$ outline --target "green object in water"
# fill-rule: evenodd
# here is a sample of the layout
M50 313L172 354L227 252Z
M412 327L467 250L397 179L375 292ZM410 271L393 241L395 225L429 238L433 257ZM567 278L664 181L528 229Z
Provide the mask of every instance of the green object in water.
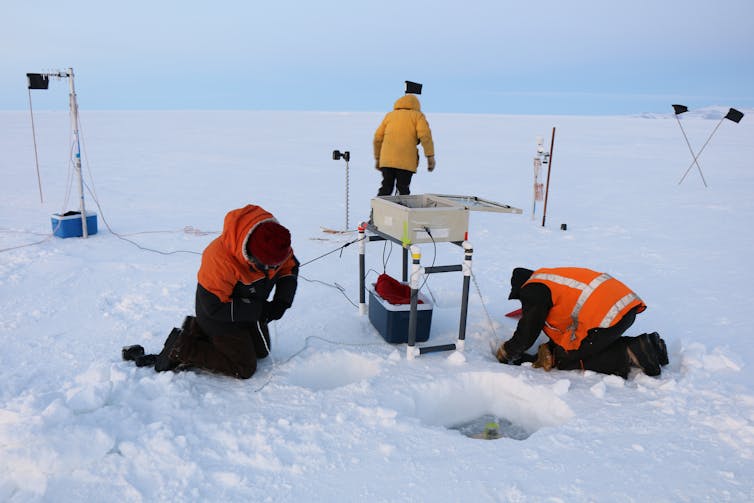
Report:
M492 421L485 424L484 437L487 439L493 439L500 438L499 427L498 423Z
M525 440L530 434L520 426L514 424L505 418L497 415L490 414L486 414L475 419L457 425L451 428L460 432L468 437L475 439L488 440L492 440L504 438L514 440Z

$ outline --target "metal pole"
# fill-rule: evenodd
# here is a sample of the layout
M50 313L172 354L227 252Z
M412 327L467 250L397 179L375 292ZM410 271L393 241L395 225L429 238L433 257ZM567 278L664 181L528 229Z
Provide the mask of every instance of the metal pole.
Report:
M715 133L725 119L724 116L718 123L702 147L695 156L689 144L689 146L693 159L691 164L686 171L681 179L678 184L680 185L683 181L691 169L694 165L696 163L705 186L708 187L706 181L698 164L698 158L704 150ZM683 128L681 127L681 128L683 132ZM688 142L688 138L686 141ZM685 138L685 131L684 136ZM680 126L680 120L679 123Z
M556 129L557 128L553 127L552 132L551 143L549 160L548 165L548 169L546 186L543 211L542 226L545 227L547 205L549 190L550 174L552 162L554 146L554 141Z
M685 141L692 156L693 160L692 165L696 164L703 181L706 188L707 186L706 180L705 180L700 166L697 160L684 129L679 119L678 114L675 114L675 117L678 123L684 137ZM680 185L685 178L688 172L688 169L681 179L678 184Z
M82 226L82 232L83 238L88 238L88 233L84 195L83 181L81 165L81 154L78 123L78 112L74 81L74 74L72 68L68 68L68 72L70 88L70 104L72 127L75 143L75 159L74 159L76 174L77 172L80 197L80 207Z
M538 157L534 157L534 192L532 196L531 209L531 219L534 220L534 216L537 212L537 186L539 183L539 172L542 167L542 160Z
M408 281L408 249L405 245L402 249L402 280L404 283Z
M35 128L34 117L32 108L31 89L28 90L29 98L30 112L33 137L34 149L36 166L36 170L38 181L38 185L40 198L40 202L43 203L43 195L42 191L41 180L38 157L38 150L37 146Z
M345 162L346 167L345 194L346 192L345 205L345 229L347 232L350 228L349 217L349 162L347 158Z
M464 253L463 274L464 276L463 281L462 300L458 339L456 349L462 351L464 347L467 318L470 282L472 271L472 262L473 246L467 241L463 242Z
M456 349L456 344L446 344L442 345L432 346L419 348L418 352L420 355L429 353L445 351L451 351Z
M363 224L358 227L359 237L359 311L361 315L366 314L367 310L365 295L365 251L366 247L365 232L366 224Z
M413 360L419 353L415 346L418 317L418 312L417 308L418 302L418 293L420 282L421 268L420 263L421 255L420 248L415 245L411 245L412 263L412 271L410 281L410 308L408 332L407 357L408 360Z

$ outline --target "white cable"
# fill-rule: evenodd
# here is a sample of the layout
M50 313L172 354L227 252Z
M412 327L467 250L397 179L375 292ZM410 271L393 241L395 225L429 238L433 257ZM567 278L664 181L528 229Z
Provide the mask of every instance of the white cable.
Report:
M261 324L258 319L256 323L257 325L258 333L260 334L262 341L272 362L272 367L269 372L266 380L260 387L254 390L256 393L268 385L276 369L276 363L272 355L270 347L267 343L266 339L262 330ZM269 333L269 323L268 326L268 335Z
M497 336L492 319L486 307L481 291L475 276L472 271L471 277L478 293L482 307L487 319L493 334L494 338L497 339Z

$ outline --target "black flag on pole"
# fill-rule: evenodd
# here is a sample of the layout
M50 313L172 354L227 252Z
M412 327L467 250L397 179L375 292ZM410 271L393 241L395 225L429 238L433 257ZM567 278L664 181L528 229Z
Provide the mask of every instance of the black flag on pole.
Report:
M684 105L677 104L673 104L672 106L676 115L679 115L688 111L688 108Z
M743 117L745 115L741 112L733 108L730 108L728 112L724 118L732 121L738 124Z
M28 85L28 89L48 89L49 83L49 76L37 73L27 73Z

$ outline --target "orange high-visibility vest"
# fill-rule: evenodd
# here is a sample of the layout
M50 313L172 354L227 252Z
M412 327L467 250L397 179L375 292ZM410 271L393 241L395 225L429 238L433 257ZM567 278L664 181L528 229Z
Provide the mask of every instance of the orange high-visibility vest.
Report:
M560 268L544 268L536 270L524 285L535 282L545 284L551 291L553 306L547 316L543 332L557 344L568 351L579 348L588 331L593 328L607 328L615 324L632 308L638 307L638 312L644 311L647 307L639 297L623 283L607 274L584 268L564 267Z

